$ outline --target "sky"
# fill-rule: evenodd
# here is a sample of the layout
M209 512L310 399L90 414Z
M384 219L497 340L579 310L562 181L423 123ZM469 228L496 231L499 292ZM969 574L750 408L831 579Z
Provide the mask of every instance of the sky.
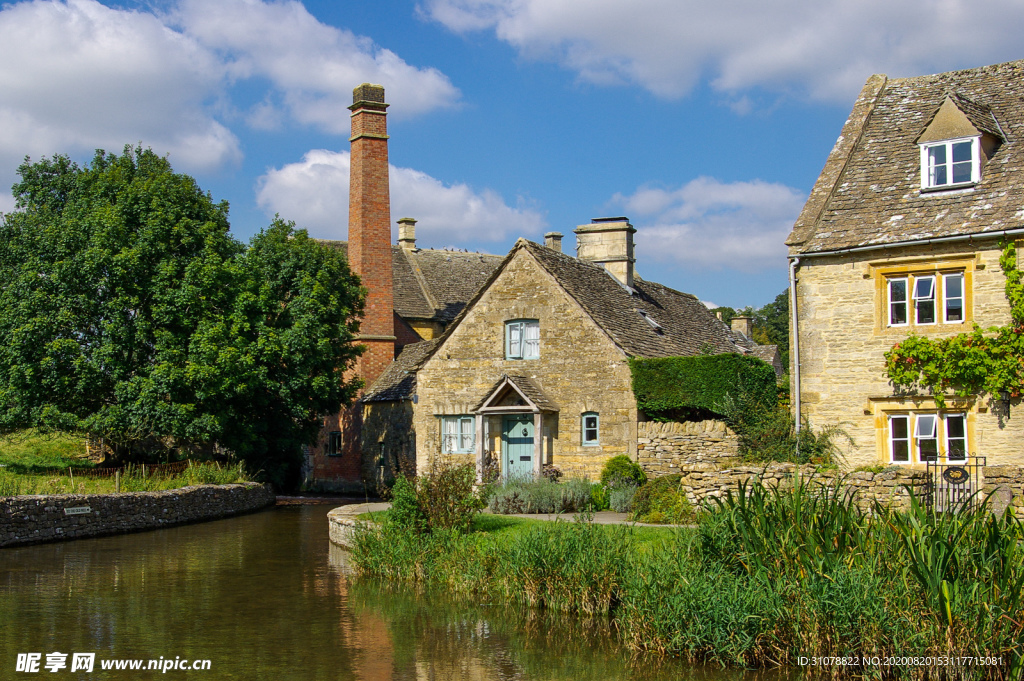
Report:
M872 73L915 76L1024 58L1024 4L1016 0L725 0L382 0L366 1L162 0L114 2L38 0L0 4L0 186L10 187L22 160L64 154L85 164L97 148L118 152L127 144L150 147L231 207L232 232L246 241L278 214L320 238L346 238L351 91L363 81L384 85L389 105L392 218L415 217L418 246L506 253L520 236L540 242L549 230L564 233L563 250L573 252L573 229L597 217L626 216L636 228L637 273L715 304L739 307L768 304L787 287L785 240L864 82ZM14 210L13 196L0 193L0 211Z

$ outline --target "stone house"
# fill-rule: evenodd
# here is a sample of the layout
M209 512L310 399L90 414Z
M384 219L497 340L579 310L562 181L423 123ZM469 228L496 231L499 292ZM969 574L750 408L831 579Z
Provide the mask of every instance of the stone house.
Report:
M556 464L566 475L598 477L606 459L623 453L636 459L639 413L631 385L628 358L751 352L752 343L729 330L697 298L645 280L634 274L633 228L625 218L605 218L577 228L578 258L561 253L560 234L548 234L544 247L521 238L494 273L440 338L422 346L387 386L403 396L414 395L413 418L417 471L428 470L435 461L474 462L480 472L489 458L495 460L504 476L537 475L545 464Z
M791 326L791 369L794 408L815 427L839 423L855 442L847 458L850 466L889 464L916 466L933 459L957 463L974 454L986 456L989 465L1024 464L1021 446L1024 424L1008 417L1008 406L997 396L981 394L962 399L948 398L942 410L931 397L896 395L886 376L884 353L911 334L932 338L955 335L973 328L1007 324L1011 320L999 260L1002 242L1024 236L1024 150L1019 141L1024 139L1024 60L937 75L895 79L877 74L868 79L788 240L793 315Z

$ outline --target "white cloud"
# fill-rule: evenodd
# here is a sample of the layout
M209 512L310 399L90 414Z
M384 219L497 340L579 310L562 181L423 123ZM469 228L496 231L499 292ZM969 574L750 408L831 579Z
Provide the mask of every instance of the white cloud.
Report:
M756 87L803 93L813 98L848 103L871 73L885 72L898 77L980 65L1021 57L1019 37L1024 29L1024 5L1016 0L948 0L924 5L918 0L776 0L740 0L712 3L701 0L422 0L420 12L455 31L494 30L498 38L516 47L526 57L553 60L578 73L581 80L598 83L637 83L660 96L674 98L686 94L704 77L716 88L729 94Z
M364 81L385 85L388 101L398 116L413 115L456 104L461 95L445 75L433 68L419 68L409 65L393 52L376 46L372 40L320 22L299 2L247 0L182 0L172 16L185 32L224 58L231 74L237 78L265 77L270 80L283 99L285 109L299 122L340 134L349 131L349 110L353 87ZM265 120L265 112L257 112L260 120Z
M538 235L546 224L540 214L526 206L511 207L494 191L487 189L477 191L464 184L447 185L425 173L409 168L389 166L392 223L403 217L415 217L418 243L425 246L438 247L500 241L513 236ZM347 239L349 175L349 151L310 150L301 161L270 170L260 178L257 190L257 203L269 214L279 213L282 218L292 220L318 238ZM393 223L393 236L397 233Z
M154 15L111 9L91 0L70 0L66 3L40 1L5 6L0 12L0 165L9 173L25 155L86 152L98 147L118 152L123 144L141 141L186 168L210 168L241 158L237 137L205 111L203 102L212 95L223 77L221 65L195 41L166 27Z
M93 0L38 0L0 5L0 183L10 186L22 158L64 153L80 156L100 147L117 153L125 143L141 143L169 156L176 169L188 172L207 171L241 160L240 141L228 126L241 121L260 131L296 123L335 133L347 133L352 88L365 80L383 84L398 116L411 115L458 102L459 92L437 69L415 67L367 39L317 21L300 3L251 0L219 0L215 2L182 1L167 14L110 8ZM254 90L260 102L244 113L231 99L231 85L243 82Z
M712 178L700 177L677 189L641 188L628 197L617 193L610 203L623 208L637 228L636 243L638 259L669 263L677 262L705 270L734 269L749 273L784 266L786 253L784 242L807 197L797 190L780 184L759 181L724 183Z

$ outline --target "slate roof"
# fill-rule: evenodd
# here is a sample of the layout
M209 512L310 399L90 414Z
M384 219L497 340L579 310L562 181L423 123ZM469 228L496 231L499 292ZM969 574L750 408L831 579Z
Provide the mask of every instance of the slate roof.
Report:
M398 401L411 399L416 390L416 372L424 360L437 343L437 339L418 342L405 346L399 355L364 394L359 400L363 402L375 402Z
M787 242L793 255L951 236L991 234L1024 226L1024 135L1024 60L915 78L889 78L878 74L868 79ZM983 167L981 180L974 188L920 192L920 152L916 142L948 95L977 128L1003 140Z
M392 267L394 282L394 309L402 318L439 321L446 324L456 317L470 299L502 261L504 257L481 253L440 250L406 249L392 245ZM347 257L347 241L319 240L323 244L339 250Z

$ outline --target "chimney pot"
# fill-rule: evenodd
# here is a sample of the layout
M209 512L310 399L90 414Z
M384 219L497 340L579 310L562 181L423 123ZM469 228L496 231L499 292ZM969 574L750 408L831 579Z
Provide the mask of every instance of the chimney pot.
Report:
M741 334L748 339L752 338L752 326L753 318L749 316L736 316L731 319L731 328L733 332L736 332Z
M636 231L626 217L594 218L590 224L578 226L575 232L577 236L577 255L579 259L602 265L625 286L632 287L634 276L634 250L633 235Z
M544 235L545 241L545 246L560 253L562 252L561 242L563 237L563 233L551 231Z
M398 220L399 230L398 242L403 249L414 250L416 249L415 227L417 220L407 217L405 217Z

